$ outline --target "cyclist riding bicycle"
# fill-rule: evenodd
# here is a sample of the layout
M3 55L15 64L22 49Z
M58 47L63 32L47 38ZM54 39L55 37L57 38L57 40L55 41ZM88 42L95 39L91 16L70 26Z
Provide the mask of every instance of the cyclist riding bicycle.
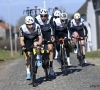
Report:
M20 26L19 30L20 32L20 43L23 51L24 50L26 54L25 60L26 66L26 71L27 73L26 78L28 81L31 77L30 76L30 59L29 61L30 56L30 52L29 48L33 45L38 48L37 57L37 59L40 59L39 46L36 45L41 45L42 41L42 35L40 26L36 23L34 21L33 17L29 16L26 16L25 19L25 24L21 25L23 26ZM38 61L40 61L41 60L36 60L39 62L37 62L37 66L38 66L42 63Z
M83 47L83 51L84 63L86 63L87 62L85 58L85 40L84 42L85 36L87 38L88 31L86 26L85 21L82 17L81 19L81 15L79 13L75 13L74 17L75 18L71 20L71 30L70 28L71 32L70 30L72 36L76 37L74 38L73 37L74 44L75 42L74 53L77 53L77 50L76 41L77 43L76 39L74 39L78 36L84 37L83 38L81 41L81 43ZM85 29L85 34L84 32Z
M53 17L53 21L55 21L57 18L60 18L60 14L62 13L59 10L57 10L54 12L54 15L53 15L54 17ZM56 50L56 47L55 47L55 59L57 59L58 58L58 51ZM56 46L56 45L55 46Z
M53 64L53 44L55 40L53 30L53 20L52 16L48 14L46 9L44 8L40 10L40 15L38 15L35 19L36 23L38 23L40 25L43 37L44 40L45 38L48 42L48 46L47 44L48 47L49 52L50 50L49 60L50 58L50 75L54 75Z
M61 38L65 38L65 42L64 42L66 50L65 54L66 53L65 55L68 63L68 67L69 66L71 65L70 58L70 52L69 43L67 42L69 42L68 38L69 40L68 34L70 27L70 20L68 18L66 13L61 13L60 18L55 19L54 23L55 25L54 24L55 28L55 34L56 40L59 40ZM60 48L60 44L58 41L57 43L57 47L58 53ZM67 54L67 55L66 56L66 54Z

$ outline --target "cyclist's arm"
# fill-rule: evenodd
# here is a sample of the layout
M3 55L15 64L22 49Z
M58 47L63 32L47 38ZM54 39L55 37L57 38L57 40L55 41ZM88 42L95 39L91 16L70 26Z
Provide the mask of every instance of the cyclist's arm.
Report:
M72 32L74 29L73 24L70 20L69 26L69 30L70 36L71 38Z
M42 34L40 26L38 24L37 31L38 29L38 34L39 42L38 40L39 44L42 44Z
M84 20L83 23L83 24L85 32L85 36L87 36L88 32L85 22Z
M68 36L71 37L71 27L70 29L71 25L70 27L71 21L69 19L68 26Z
M20 42L21 46L25 46L24 39L23 31L21 27L19 30L20 38Z
M40 25L37 19L35 17L35 22Z
M54 36L54 29L53 22L54 24L53 19L53 18L52 16L50 20L51 32L51 36Z

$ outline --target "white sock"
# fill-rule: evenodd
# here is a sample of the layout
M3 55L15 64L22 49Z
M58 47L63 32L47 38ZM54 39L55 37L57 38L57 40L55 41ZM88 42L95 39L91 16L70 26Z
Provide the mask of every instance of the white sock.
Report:
M84 59L84 63L87 63L86 59Z
M70 63L70 59L71 58L67 57L67 62Z
M30 69L28 68L26 70L28 75L29 73L30 75Z
M40 59L40 55L37 55L37 59Z
M55 58L59 57L58 56L58 51L56 49L56 53Z

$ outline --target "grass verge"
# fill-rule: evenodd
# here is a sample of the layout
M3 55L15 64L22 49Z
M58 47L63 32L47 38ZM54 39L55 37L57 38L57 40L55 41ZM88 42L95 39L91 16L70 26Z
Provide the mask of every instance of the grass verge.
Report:
M19 51L18 53L14 53L14 55L15 56L11 57L11 52L9 51L7 51L0 49L0 63L2 63L2 62L15 59L20 58L23 56L21 55L20 55Z
M93 52L88 52L86 53L86 57L91 58L100 58L100 51L91 51Z

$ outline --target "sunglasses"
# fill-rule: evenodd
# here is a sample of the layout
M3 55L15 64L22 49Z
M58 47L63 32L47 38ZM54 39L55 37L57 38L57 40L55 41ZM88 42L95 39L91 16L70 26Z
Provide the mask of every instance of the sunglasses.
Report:
M66 22L66 20L61 20L61 22Z
M34 24L25 24L28 26L32 26Z
M41 15L41 17L47 17L47 15Z
M54 16L55 18L59 18L59 16Z

